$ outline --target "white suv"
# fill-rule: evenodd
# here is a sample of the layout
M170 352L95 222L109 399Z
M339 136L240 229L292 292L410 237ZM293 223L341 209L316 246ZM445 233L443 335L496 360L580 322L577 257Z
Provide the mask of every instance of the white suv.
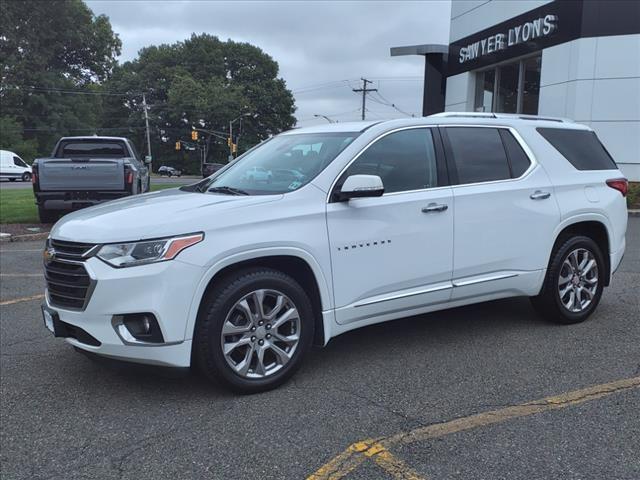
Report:
M288 131L264 142L215 174L191 186L114 201L67 215L54 226L45 253L47 292L43 313L48 328L78 349L121 360L176 367L198 366L208 375L237 390L252 392L273 388L291 376L312 344L323 345L341 333L371 324L442 309L513 296L530 296L534 307L548 319L563 323L582 322L594 311L624 253L627 216L625 201L627 182L590 128L560 119L460 113L394 121L331 124ZM295 175L274 175L269 182L246 173L258 170L295 172Z

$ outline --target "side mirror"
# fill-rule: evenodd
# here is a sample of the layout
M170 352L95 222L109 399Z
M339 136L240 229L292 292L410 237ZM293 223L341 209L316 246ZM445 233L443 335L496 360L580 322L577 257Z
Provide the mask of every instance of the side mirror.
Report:
M150 165L152 162L152 157L148 155L144 157L144 162L146 165Z
M353 198L376 197L382 196L384 192L384 186L380 177L376 175L367 175L359 174L347 177L340 191L338 196L341 201L345 201Z

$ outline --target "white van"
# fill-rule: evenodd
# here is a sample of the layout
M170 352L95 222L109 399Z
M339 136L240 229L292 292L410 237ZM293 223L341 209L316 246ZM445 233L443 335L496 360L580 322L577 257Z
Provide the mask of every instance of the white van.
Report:
M10 151L0 150L0 178L7 178L11 181L15 181L17 179L27 182L31 181L32 173L32 168L16 154Z

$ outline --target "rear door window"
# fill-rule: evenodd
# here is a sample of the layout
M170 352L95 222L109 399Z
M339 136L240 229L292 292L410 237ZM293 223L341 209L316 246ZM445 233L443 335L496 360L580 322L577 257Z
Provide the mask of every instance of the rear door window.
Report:
M483 127L444 127L448 141L449 149L458 178L458 184L467 184L508 179L511 178L511 174L508 159L498 129Z
M601 143L594 132L587 130L566 129L554 128L537 128L538 132L560 153L578 170L608 170L617 168L615 162Z

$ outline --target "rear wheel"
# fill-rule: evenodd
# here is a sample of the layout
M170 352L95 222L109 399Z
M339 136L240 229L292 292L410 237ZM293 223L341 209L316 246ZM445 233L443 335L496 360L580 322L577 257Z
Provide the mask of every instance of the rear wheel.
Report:
M233 390L243 393L254 393L275 388L287 380L299 367L303 357L311 346L314 324L311 302L302 288L294 279L279 271L266 268L253 268L234 273L222 279L204 299L197 323L194 338L194 355L201 369L209 378L220 381Z
M597 244L591 238L583 236L566 237L553 252L542 290L539 295L531 299L534 307L543 317L552 321L565 324L579 323L587 319L593 312L601 299L605 278L606 266L602 252Z
M30 182L31 180L31 173L27 172L26 172L22 174L21 180L24 182Z
M10 183L11 182L15 182L16 178L9 178Z
M45 223L47 224L54 223L58 220L59 216L59 212L55 210L47 210L39 206L38 211L39 218L41 223Z

